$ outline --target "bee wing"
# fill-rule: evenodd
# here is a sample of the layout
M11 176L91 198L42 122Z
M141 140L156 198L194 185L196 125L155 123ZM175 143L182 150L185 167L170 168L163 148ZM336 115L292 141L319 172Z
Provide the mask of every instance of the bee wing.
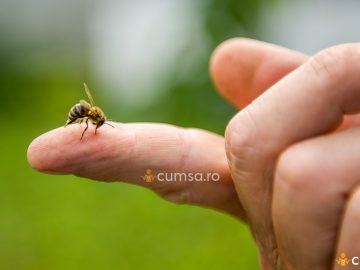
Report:
M84 106L88 108L92 107L91 106L88 102L84 100L80 100L80 102L79 103Z
M91 106L95 106L95 103L90 91L90 90L85 82L84 81L84 85L85 91L89 99Z

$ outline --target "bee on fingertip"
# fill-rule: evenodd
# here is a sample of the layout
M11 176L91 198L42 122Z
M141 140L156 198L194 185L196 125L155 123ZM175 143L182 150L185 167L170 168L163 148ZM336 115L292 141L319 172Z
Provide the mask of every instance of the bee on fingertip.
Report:
M101 127L102 125L106 124L110 126L115 127L107 123L107 118L101 108L96 105L92 96L91 92L86 83L84 83L84 87L90 103L84 100L80 100L80 102L74 105L70 110L68 115L68 119L66 122L64 127L71 124L79 120L81 124L85 120L86 126L82 133L80 140L82 139L89 126L88 122L90 120L92 124L96 126L95 129L95 134L96 136L97 129Z

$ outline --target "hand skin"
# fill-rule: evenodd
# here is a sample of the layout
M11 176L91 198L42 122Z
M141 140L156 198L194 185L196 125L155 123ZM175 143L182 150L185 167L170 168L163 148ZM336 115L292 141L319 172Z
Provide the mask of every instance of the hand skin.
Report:
M360 256L360 234L357 229L360 223L360 198L358 161L360 157L360 130L357 126L360 120L357 114L360 110L360 44L342 45L325 50L312 57L280 47L248 39L233 39L222 44L215 51L211 59L210 70L215 84L222 95L230 102L242 110L230 121L225 133L225 138L209 132L197 129L187 129L161 124L126 124L112 123L115 127L104 126L99 129L97 137L88 131L80 143L79 136L84 126L74 125L53 130L35 139L28 148L28 160L33 168L43 172L62 174L71 174L102 181L124 181L148 187L161 196L171 201L209 207L232 215L248 223L258 245L263 269L336 269L335 257L344 251L350 256ZM220 172L221 180L217 182L144 182L141 177L149 167L155 172Z

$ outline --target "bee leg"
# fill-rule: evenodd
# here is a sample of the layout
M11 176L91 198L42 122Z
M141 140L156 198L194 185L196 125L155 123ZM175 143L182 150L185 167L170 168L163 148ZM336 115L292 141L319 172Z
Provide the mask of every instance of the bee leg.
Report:
M80 140L82 140L82 139L84 135L84 134L88 128L88 122L89 118L87 118L85 124L86 122L86 127L83 132Z
M64 126L65 127L68 125L72 124L76 119L72 120L67 120L67 121Z
M114 128L116 128L114 126L106 122L104 124L108 125Z
M95 130L95 137L97 133L97 130L100 126L101 125L97 124Z

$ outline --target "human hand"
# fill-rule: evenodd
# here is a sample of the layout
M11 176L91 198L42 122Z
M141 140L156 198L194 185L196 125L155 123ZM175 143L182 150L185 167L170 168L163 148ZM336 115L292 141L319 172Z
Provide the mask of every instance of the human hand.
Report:
M251 73L249 80L255 83L268 78L265 71L286 74L282 68L277 68L277 64L289 61L296 62L301 66L274 85L252 103L236 115L227 127L226 136L227 153L233 179L248 221L261 253L263 269L336 269L341 267L335 263L335 258L344 251L353 256L359 256L360 252L359 238L360 234L357 229L360 224L360 200L358 159L360 159L359 129L360 118L357 114L360 110L360 78L357 73L360 68L360 44L348 44L327 49L308 59L286 50L273 51L269 61L263 55L259 60L262 65L254 64L256 72ZM230 84L231 78L240 76L236 73L230 73L223 67L229 65L242 66L242 59L228 54L236 47L248 47L250 55L256 49L271 52L271 45L250 41L234 41L226 42L220 47L214 57L212 68L216 84L226 97L241 107L257 96L257 92L247 100L234 98L235 94L242 90L241 86Z
M264 256L264 269L278 263L278 255L287 258L296 245L282 253L281 245L278 253L278 240L272 232L271 200L272 196L272 174L276 158L291 142L270 158L264 159L270 154L265 151L263 156L261 152L264 146L267 151L274 142L274 138L269 134L259 133L263 136L270 136L270 144L265 140L254 140L260 137L242 120L245 110L230 123L227 133L229 157L233 175L242 204L238 201L229 172L223 146L223 138L208 132L194 129L181 129L167 125L139 124L118 124L114 130L104 126L97 137L86 137L81 145L78 140L79 126L73 126L55 130L36 139L29 148L28 157L33 167L39 170L57 173L71 173L81 176L100 180L115 181L123 180L149 187L159 194L175 202L195 204L218 209L232 214L249 222ZM276 47L257 42L242 40L235 40L221 46L214 55L212 63L212 72L216 83L223 94L235 104L241 107L246 105L274 83L307 60L306 56ZM147 183L140 179L148 167L156 171L221 172L220 182L162 183L155 182ZM249 156L249 149L243 139L237 140L233 139L239 126L245 129L245 139L251 139L250 134L255 135L251 145L259 144L259 162L251 163L257 155ZM241 160L242 155L247 153L251 165L258 170L247 174L243 167L236 167L247 159ZM254 176L261 175L260 168L267 168L266 177ZM286 228L278 234L286 237L289 232ZM265 124L270 134L274 128ZM302 258L303 254L299 252L294 259ZM267 121L273 113L269 113L269 117L265 117L260 121ZM281 220L287 220L286 211L284 216L280 216ZM308 263L306 255L313 254L305 252L305 265ZM322 258L320 253L316 253L316 258ZM237 156L241 158L237 161L233 159ZM307 244L314 245L310 239ZM268 98L275 94L266 94ZM279 83L271 89L278 87ZM268 160L270 165L266 167Z
M197 129L183 129L168 125L154 124L120 124L112 123L116 128L105 126L98 130L98 136L91 135L91 129L86 133L83 140L79 142L79 137L85 126L71 125L65 128L59 128L43 135L33 141L28 150L28 159L32 167L43 172L59 174L71 174L103 181L124 181L141 185L149 188L165 198L178 203L186 203L209 207L231 214L245 220L244 212L236 193L230 174L224 147L224 140L221 136ZM228 65L224 67L228 74L240 74L228 80L232 87L237 87L238 92L229 95L230 100L245 104L287 73L299 65L300 55L292 60L273 62L271 56L273 50L264 50L260 47L253 47L253 54L247 54L250 48L242 47L240 43L238 48L229 48L228 53L241 58L242 66ZM188 172L216 172L221 174L220 181L216 182L162 182L154 181L150 183L144 181L141 177L149 167L155 172L163 171ZM259 67L263 67L264 75L252 80L248 79ZM272 67L271 72L267 72L266 66ZM279 50L274 47L275 53Z

